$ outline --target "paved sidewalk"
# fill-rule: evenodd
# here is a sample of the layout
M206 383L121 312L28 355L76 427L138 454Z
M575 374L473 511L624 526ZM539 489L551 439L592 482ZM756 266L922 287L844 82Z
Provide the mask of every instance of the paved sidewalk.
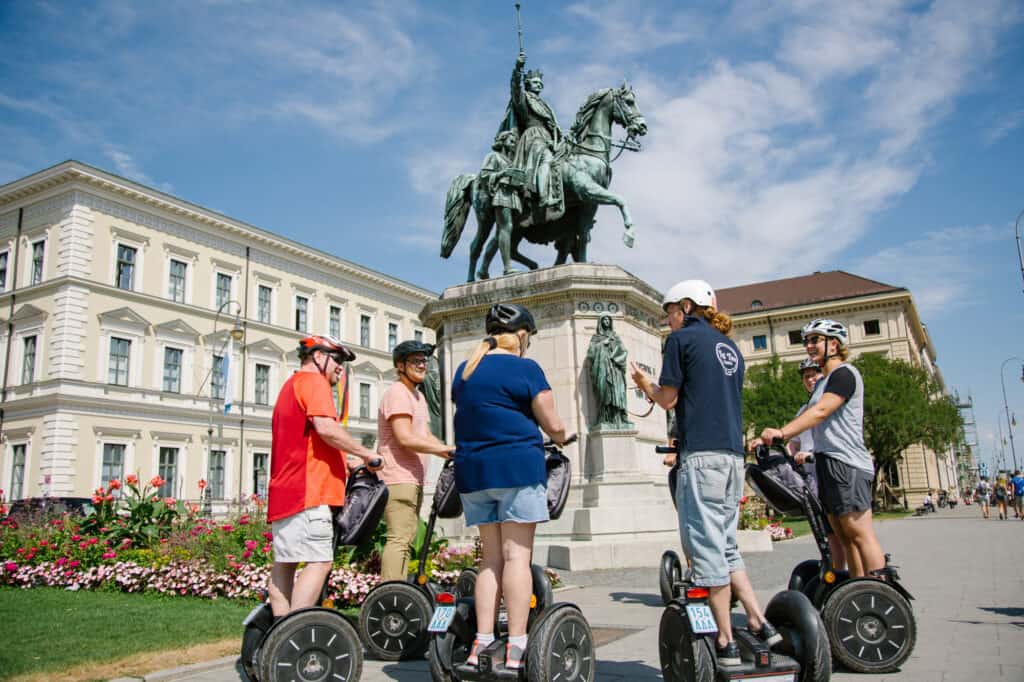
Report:
M916 599L913 604L918 626L918 639L914 652L901 672L879 677L839 671L831 677L838 682L905 682L962 682L966 680L1024 680L1024 539L1024 521L982 520L976 507L959 507L956 511L943 510L925 517L881 522L876 525L882 544L900 567L904 583ZM612 640L598 649L598 680L660 680L656 630L662 609L658 595L656 569L566 574L567 582L581 587L559 592L558 598L577 603L599 635ZM750 572L763 604L786 584L791 567L801 559L817 556L809 537L774 545L776 551L746 556ZM430 679L424 661L397 664L366 660L362 679L368 682L388 680L410 681ZM238 682L243 676L230 658L198 670L163 671L158 679L194 682Z

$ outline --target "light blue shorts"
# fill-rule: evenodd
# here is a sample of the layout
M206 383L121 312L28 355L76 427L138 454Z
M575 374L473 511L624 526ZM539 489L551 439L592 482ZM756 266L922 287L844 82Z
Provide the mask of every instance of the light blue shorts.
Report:
M546 487L542 484L531 486L486 489L465 494L460 494L467 526L506 522L529 523L545 522L549 520Z
M682 546L692 564L694 584L701 586L712 587L729 584L731 573L745 568L736 541L740 499L743 495L744 477L744 458L727 450L686 452L680 455L683 459L678 474L676 495Z

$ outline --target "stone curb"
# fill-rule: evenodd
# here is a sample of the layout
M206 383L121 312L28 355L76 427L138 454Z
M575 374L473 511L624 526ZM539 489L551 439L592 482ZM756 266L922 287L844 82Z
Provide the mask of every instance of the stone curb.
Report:
M120 678L109 682L138 682L142 680L146 682L170 682L185 676L212 671L229 666L233 669L238 659L238 655L231 655L216 659L153 672L142 677Z

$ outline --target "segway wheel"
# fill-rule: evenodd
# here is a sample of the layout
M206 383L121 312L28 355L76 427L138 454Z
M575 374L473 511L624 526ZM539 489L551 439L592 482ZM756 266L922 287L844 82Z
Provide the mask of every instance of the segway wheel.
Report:
M459 639L454 633L449 632L433 636L429 645L429 666L432 682L457 682L458 679L453 672L456 667L465 663L469 655L472 642L467 642Z
M432 604L421 589L411 584L402 582L389 582L378 586L368 594L360 609L358 625L361 638L369 653L377 659L392 661L421 658L429 645L429 634L427 629L432 613Z
M298 682L318 682L322 680L358 680L361 675L363 662L361 645L354 629L340 613L331 610L315 608L293 613L280 623L269 633L259 656L259 681L264 682L284 682L294 680Z
M527 646L526 674L529 682L546 682L553 680L568 682L592 682L596 677L595 652L593 636L590 626L579 610L575 606L563 605L540 622L535 632L531 632Z
M851 580L835 589L828 597L822 610L822 619L826 625L833 655L843 665L853 671L861 673L886 673L894 671L909 657L916 643L916 622L909 603L893 586L878 580Z
M667 606L670 602L678 596L678 591L676 587L682 580L682 571L680 559L674 551L668 550L662 556L659 575L659 587L663 605Z
M269 604L264 603L247 618L248 623L245 627L240 654L240 660L246 679L252 682L258 682L258 657L261 645L269 629L273 623L273 616Z
M813 594L808 594L805 588L813 578L817 577L821 568L821 562L818 560L806 560L797 565L791 573L788 585L788 589L802 592L809 598L813 600Z
M473 596L475 591L475 585L478 574L477 568L467 568L462 570L456 580L454 588L456 600L463 597Z
M659 653L662 676L665 682L715 682L715 663L714 654L706 637L694 635L687 619L684 607L674 600L664 609L659 626Z
M826 629L819 613L806 595L796 590L786 590L775 595L769 602L765 610L765 616L778 630L784 640L774 649L780 653L792 656L800 665L800 672L796 682L829 682L832 670L830 648Z

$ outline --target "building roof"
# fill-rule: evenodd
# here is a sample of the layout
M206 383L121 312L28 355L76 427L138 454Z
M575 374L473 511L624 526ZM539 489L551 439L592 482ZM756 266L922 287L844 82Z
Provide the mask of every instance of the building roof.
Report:
M817 272L812 274L728 288L717 291L718 308L722 311L734 315L845 299L869 295L906 291L906 289L862 277L840 270Z

